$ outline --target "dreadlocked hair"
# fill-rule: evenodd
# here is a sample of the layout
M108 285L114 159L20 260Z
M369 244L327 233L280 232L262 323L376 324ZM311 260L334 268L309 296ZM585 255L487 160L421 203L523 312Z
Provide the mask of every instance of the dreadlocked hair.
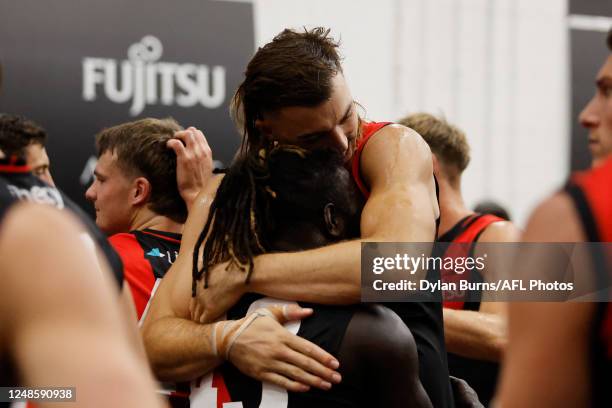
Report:
M246 273L246 283L250 281L254 265L253 259L257 255L267 252L269 245L266 239L266 230L273 228L274 220L271 213L271 201L276 198L276 194L268 185L270 174L268 160L279 152L292 152L304 158L305 151L299 147L284 146L275 148L268 152L263 149L256 153L249 152L241 157L227 170L209 210L209 215L196 243L193 254L192 275L192 296L195 296L196 282L204 277L204 287L208 288L208 271L213 265L229 261L228 268L234 266ZM199 254L203 244L202 269L198 268Z

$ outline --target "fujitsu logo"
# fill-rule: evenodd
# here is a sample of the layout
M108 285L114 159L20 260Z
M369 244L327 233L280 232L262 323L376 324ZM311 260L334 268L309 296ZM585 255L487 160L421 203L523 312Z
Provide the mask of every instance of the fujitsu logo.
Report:
M127 60L119 61L112 59L85 57L82 62L83 82L83 98L87 101L96 101L100 85L106 98L115 103L126 103L131 99L130 115L135 116L141 113L146 105L162 104L167 106L176 105L183 107L192 107L198 104L211 109L221 106L225 99L225 68L221 66L212 67L190 63L163 62L158 60L162 57L163 49L161 41L152 35L147 35L139 42L128 47Z

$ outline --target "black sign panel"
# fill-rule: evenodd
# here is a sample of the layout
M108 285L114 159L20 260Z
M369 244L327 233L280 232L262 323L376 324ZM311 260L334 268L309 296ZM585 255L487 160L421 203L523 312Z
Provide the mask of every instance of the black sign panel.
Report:
M183 0L177 3L160 0L109 0L98 2L61 0L50 2L20 0L3 3L0 15L0 61L3 66L3 88L0 94L0 111L21 114L41 124L49 133L48 149L52 164L52 172L58 186L79 203L84 205L85 178L81 178L89 158L94 154L94 135L102 128L143 117L173 117L184 126L196 126L203 130L212 147L215 159L228 163L239 144L239 137L229 117L228 109L229 101L242 78L244 69L254 50L253 6L249 3L225 1Z
M609 16L611 6L609 0L570 0L569 9L569 14L593 15L594 16Z

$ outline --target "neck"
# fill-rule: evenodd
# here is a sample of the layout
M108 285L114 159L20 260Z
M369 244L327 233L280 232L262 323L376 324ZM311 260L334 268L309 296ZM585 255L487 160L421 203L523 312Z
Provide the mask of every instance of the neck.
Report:
M473 213L473 211L469 210L465 205L462 197L460 183L456 186L451 185L447 180L439 179L440 199L439 198L440 210L440 225L438 233L438 237L442 236L460 221L460 220Z
M130 225L130 231L135 230L151 229L165 232L176 233L182 233L183 228L183 224L176 222L165 216L160 215L146 208L141 208L135 215Z

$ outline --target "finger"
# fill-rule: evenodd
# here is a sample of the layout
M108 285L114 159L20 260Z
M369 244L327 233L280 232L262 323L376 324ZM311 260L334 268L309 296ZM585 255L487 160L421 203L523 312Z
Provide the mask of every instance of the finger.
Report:
M284 321L281 322L300 320L312 315L314 309L310 308L303 308L298 305L293 304L291 305L287 305L283 306L283 313Z
M282 324L288 321L296 320L300 320L312 314L313 310L309 308L302 308L296 304L285 305L274 304L263 307L271 313L272 317L278 322Z
M294 381L275 373L269 372L262 374L261 380L274 384L292 392L304 392L309 391L310 387L304 384Z
M192 320L202 323L200 321L200 319L203 311L201 306L198 301L197 298L192 298L193 307Z
M207 148L210 149L208 142L203 132L196 128L192 127L188 128L193 132L194 138L195 143L199 144L203 149Z
M183 158L186 154L186 150L184 145L180 140L176 139L171 139L167 141L166 146L174 151L177 157L177 159L179 159Z
M328 390L332 384L337 384L342 380L342 376L337 372L327 367L315 360L309 357L289 349L278 352L283 363L295 368L295 371L290 372L285 372L284 375L301 382L324 390Z
M182 144L185 151L191 152L194 157L200 156L201 147L195 142L195 130L189 130L194 128L190 128L182 131L175 132L174 136L172 140Z
M288 346L301 355L309 357L319 363L334 370L339 367L339 361L327 352L318 346L298 336L290 334L285 341Z
M272 367L275 373L279 374L284 377L296 382L324 390L329 390L332 385L331 383L302 369L294 365L280 361L276 361Z

